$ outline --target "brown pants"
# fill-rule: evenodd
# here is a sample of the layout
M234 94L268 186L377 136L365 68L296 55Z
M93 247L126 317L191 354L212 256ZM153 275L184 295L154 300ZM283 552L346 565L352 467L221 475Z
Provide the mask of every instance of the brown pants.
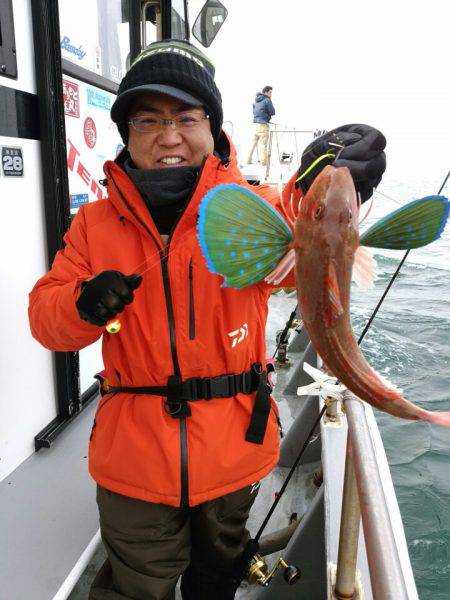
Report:
M108 558L98 573L92 585L88 600L174 600L177 581L182 576L181 588L183 600L228 600L234 598L234 591L230 591L229 578L235 560L241 553L249 535L245 527L249 512L257 494L258 486L254 485L186 510L165 505L146 502L117 494L98 486L97 493L101 531Z
M256 123L254 126L254 133L253 138L249 152L247 161L248 165L252 163L252 159L255 148L258 147L258 153L260 161L263 166L266 166L268 158L267 152L268 152L267 148L269 136L269 124L260 124Z

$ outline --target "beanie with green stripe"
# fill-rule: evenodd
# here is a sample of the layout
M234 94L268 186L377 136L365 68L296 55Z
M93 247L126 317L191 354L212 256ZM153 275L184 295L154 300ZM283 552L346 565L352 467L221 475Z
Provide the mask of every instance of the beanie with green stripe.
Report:
M214 81L215 68L212 62L197 47L186 41L168 39L153 43L146 47L136 58L128 71L120 83L117 97L111 109L111 118L117 125L125 144L128 140L128 131L127 120L131 103L136 96L146 92L156 92L165 94L178 99L194 106L202 105L209 116L212 134L216 142L219 138L222 126L223 118L221 95Z

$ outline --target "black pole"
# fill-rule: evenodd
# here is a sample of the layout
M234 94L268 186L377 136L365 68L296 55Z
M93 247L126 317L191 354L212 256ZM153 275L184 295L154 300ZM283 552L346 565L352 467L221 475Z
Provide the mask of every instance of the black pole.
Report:
M161 0L161 25L162 39L167 39L172 38L172 0Z
M141 19L140 0L129 0L129 29L130 51L130 66L139 54L141 50Z
M183 1L184 10L185 34L186 40L189 41L190 39L190 27L189 20L188 1L186 0Z
M51 265L57 251L64 246L63 237L70 225L69 189L66 159L66 139L64 115L62 69L58 4L58 0L31 0L33 29L35 67L41 137L40 141L46 226L48 260ZM79 368L78 352L55 352L55 364L58 410L58 418L67 419L79 409L80 396L78 372Z

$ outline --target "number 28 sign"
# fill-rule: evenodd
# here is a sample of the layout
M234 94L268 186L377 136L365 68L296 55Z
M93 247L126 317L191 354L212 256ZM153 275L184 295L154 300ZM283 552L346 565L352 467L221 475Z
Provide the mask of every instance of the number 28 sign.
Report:
M17 147L1 146L1 160L3 175L6 176L18 177L22 177L24 173L23 162L22 148Z

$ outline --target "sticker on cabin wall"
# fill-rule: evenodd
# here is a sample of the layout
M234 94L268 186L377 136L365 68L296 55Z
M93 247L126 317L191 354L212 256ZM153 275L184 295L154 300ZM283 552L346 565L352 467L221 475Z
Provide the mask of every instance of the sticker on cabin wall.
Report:
M65 115L74 117L79 118L80 114L79 95L79 86L72 82L63 79L63 87L64 109Z
M68 149L67 164L69 172L75 175L77 180L76 187L78 187L79 179L80 177L93 195L95 199L101 199L104 197L103 192L96 180L91 174L84 162L86 157L81 158L81 154L71 141L70 139L67 139Z
M87 89L87 101L89 105L109 111L111 107L111 99L109 95L98 89L89 87Z
M3 175L9 177L22 177L24 174L24 170L22 149L21 147L1 146L1 159Z
M84 134L84 138L87 145L91 150L95 146L97 139L97 132L96 127L94 121L91 117L87 117L84 122L83 130Z
M87 52L83 50L82 45L78 47L71 43L71 39L68 36L64 36L61 41L61 49L66 51L76 56L79 60L83 59Z
M70 208L73 209L79 208L80 206L89 202L89 197L88 193L83 193L79 194L71 194L70 197Z

